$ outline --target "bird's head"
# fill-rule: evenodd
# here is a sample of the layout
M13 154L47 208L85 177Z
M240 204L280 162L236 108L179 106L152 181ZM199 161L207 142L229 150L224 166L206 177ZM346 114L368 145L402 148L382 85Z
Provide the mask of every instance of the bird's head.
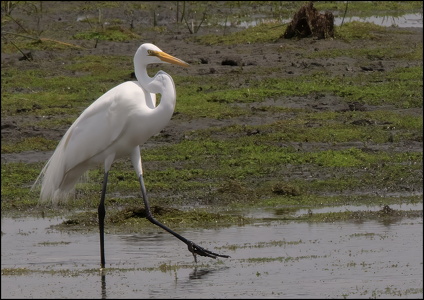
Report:
M164 52L161 49L154 45L149 43L146 43L141 45L137 52L141 51L141 57L143 61L146 65L148 64L163 63L168 63L175 64L180 66L187 67L190 65L184 61Z

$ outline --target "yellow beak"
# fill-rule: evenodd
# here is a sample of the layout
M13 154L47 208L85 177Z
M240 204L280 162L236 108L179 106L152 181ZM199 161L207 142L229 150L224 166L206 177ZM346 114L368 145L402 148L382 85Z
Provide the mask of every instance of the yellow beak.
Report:
M169 63L179 65L185 67L189 67L190 65L182 60L175 57L164 52L158 51L150 51L150 55L152 55L156 56L163 61Z

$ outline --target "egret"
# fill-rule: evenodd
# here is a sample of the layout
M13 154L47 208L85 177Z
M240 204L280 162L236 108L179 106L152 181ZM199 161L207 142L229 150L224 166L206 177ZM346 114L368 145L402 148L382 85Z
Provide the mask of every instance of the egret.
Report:
M139 182L146 212L146 217L149 221L167 231L186 244L196 260L196 255L204 256L213 258L230 256L215 253L205 249L180 235L155 219L151 212L143 177L143 172L139 146L146 142L150 137L160 132L169 122L173 114L176 103L176 91L172 77L164 71L159 71L154 77L150 77L147 72L147 64L169 63L185 67L190 65L185 62L164 52L153 44L145 43L140 46L134 56L134 69L137 80L124 82L108 91L86 108L67 131L59 143L53 154L44 167L33 186L41 184L40 199L40 204L56 204L67 201L73 193L76 184L79 179L86 171L104 163L104 178L98 212L100 243L101 269L105 268L104 234L105 206L106 189L109 171L114 161L121 158L130 156L135 171ZM160 103L156 106L156 93L161 95Z

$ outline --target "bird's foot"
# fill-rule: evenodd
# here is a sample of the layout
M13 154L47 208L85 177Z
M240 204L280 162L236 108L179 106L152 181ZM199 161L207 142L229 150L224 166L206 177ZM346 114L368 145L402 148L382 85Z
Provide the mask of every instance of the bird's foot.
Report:
M197 263L197 261L196 254L201 256L205 256L209 257L214 258L214 259L218 257L228 258L231 257L227 255L223 255L215 253L201 247L194 243L190 241L189 240L188 246L188 250L193 254L195 262Z

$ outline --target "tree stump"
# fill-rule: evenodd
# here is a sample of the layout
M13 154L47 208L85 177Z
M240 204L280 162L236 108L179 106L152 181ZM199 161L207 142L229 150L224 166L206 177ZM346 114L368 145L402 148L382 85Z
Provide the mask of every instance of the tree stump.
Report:
M325 12L324 14L320 14L314 6L312 1L307 4L303 5L299 10L294 16L292 21L288 26L283 36L283 37L288 39L294 37L300 38L311 37L315 37L319 39L334 38L334 15L330 12Z

